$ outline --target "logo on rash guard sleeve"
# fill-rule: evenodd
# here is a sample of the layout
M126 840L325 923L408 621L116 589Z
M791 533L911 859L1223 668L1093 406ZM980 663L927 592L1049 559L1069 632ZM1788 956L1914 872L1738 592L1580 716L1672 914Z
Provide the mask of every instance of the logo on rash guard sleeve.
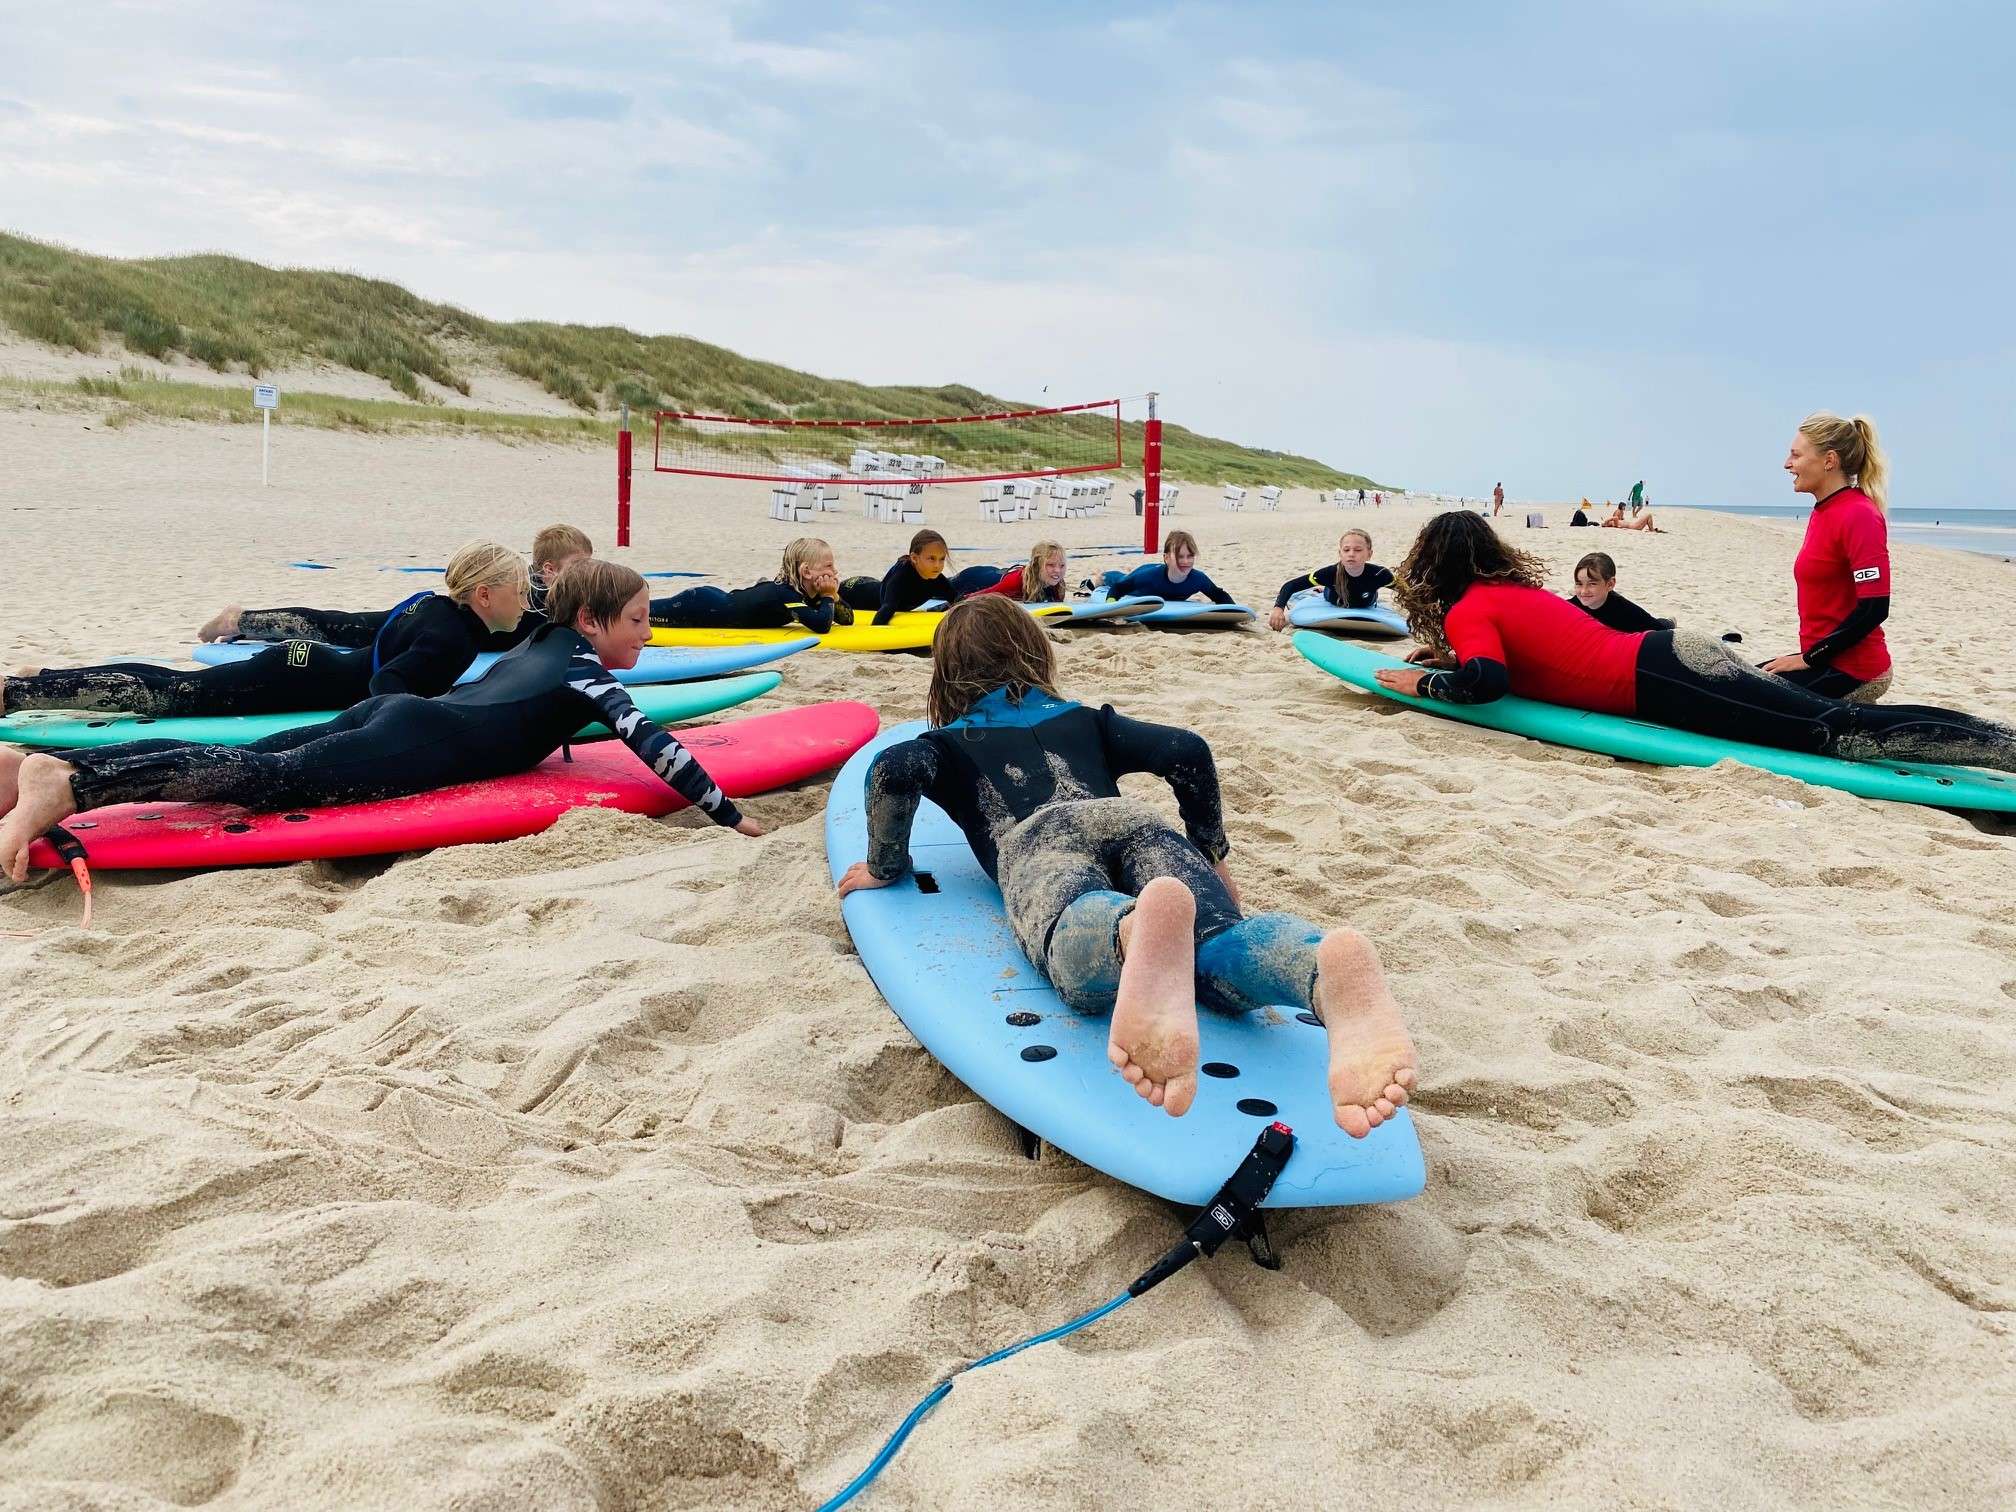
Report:
M1879 580L1882 576L1882 568L1873 566L1855 570L1853 574L1853 581L1859 583Z

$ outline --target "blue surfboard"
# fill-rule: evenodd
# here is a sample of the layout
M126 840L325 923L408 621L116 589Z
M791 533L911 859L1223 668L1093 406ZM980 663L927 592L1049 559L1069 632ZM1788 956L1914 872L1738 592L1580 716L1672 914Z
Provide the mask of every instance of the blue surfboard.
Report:
M1159 606L1134 618L1133 623L1158 627L1197 628L1238 626L1254 620L1255 612L1245 605L1190 601L1161 601ZM1127 604L1146 601L1143 596L1127 595L1116 599L1105 589L1094 589L1088 601L1094 605L1110 603Z
M645 647L636 666L613 673L620 683L636 685L698 680L738 672L788 656L818 644L818 638L810 635L795 640L764 644L681 649L664 647ZM232 641L195 645L190 654L199 664L218 665L243 661L282 642ZM476 682L494 666L501 653L479 652L457 683Z
M910 847L914 871L887 888L858 891L843 900L842 914L864 965L894 1011L921 1044L976 1094L1020 1127L1117 1180L1177 1203L1202 1206L1251 1147L1262 1127L1277 1118L1296 1130L1296 1151L1266 1204L1277 1207L1333 1206L1398 1200L1419 1194L1425 1182L1424 1160L1407 1110L1358 1141L1336 1126L1328 1099L1326 1031L1292 1006L1237 1017L1200 1009L1203 1072L1196 1100L1184 1117L1174 1119L1140 1098L1107 1060L1108 1020L1070 1011L1014 941L997 886L985 874L958 828L942 810L926 801L915 816ZM834 881L867 852L865 789L868 767L880 750L923 731L915 722L886 731L847 762L833 782L825 821L829 868Z
M1289 598L1288 621L1294 627L1369 638L1403 638L1411 633L1406 617L1395 610L1377 604L1364 608L1350 608L1330 604L1324 598L1321 589L1304 589Z

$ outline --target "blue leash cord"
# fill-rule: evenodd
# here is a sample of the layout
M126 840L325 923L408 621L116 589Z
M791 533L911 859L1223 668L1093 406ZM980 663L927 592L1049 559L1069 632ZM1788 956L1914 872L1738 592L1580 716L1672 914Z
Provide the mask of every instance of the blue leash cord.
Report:
M913 1430L938 1403L950 1394L959 1375L1006 1359L1034 1346L1064 1337L1097 1321L1131 1300L1134 1293L1125 1292L1067 1323L999 1350L960 1368L941 1382L914 1407L867 1466L836 1495L821 1505L817 1512L831 1512L845 1505L866 1488L894 1457Z

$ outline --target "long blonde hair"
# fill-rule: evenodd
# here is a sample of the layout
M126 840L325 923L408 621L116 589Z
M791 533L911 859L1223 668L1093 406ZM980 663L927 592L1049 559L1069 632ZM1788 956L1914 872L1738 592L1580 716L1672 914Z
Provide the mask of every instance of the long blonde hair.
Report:
M464 606L476 590L483 587L500 587L515 583L525 592L529 593L529 573L522 558L505 546L492 542L474 542L460 548L449 561L444 574L444 587L449 597Z
M1061 543L1049 540L1039 540L1033 544L1028 561L1023 567L1020 582L1020 597L1023 602L1040 602L1046 590L1041 580L1043 567L1051 555L1064 555L1065 549Z
M932 646L932 672L927 692L927 719L933 727L942 727L965 715L975 703L994 690L1005 687L1016 701L1033 688L1057 696L1054 649L1035 617L1004 595L981 595L953 605L937 629Z
M1830 412L1820 411L1809 415L1798 427L1799 433L1821 452L1832 451L1837 455L1842 471L1849 476L1850 482L1870 498L1880 515L1887 515L1888 461L1879 441L1873 420L1863 413L1846 420Z
M803 580L804 569L822 553L831 559L833 554L830 545L822 538L801 537L789 541L783 550L777 581L785 584L800 593L809 595Z

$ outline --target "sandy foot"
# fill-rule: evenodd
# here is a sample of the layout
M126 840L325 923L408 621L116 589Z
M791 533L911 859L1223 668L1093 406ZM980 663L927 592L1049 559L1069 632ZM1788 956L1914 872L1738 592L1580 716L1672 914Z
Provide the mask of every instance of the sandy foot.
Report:
M1109 1058L1141 1096L1175 1117L1186 1113L1196 1094L1199 1045L1194 982L1194 900L1183 884L1172 878L1157 878L1143 890L1134 910L1121 925L1122 973L1109 1033Z
M1416 1052L1386 983L1376 952L1364 935L1342 928L1328 935L1318 947L1317 1009L1325 1024L1330 1050L1328 1081L1336 1121L1349 1135L1363 1137L1405 1104L1417 1078Z
M30 846L52 826L77 810L70 783L75 769L51 756L34 754L21 764L15 775L17 790L15 802L0 823L0 871L17 884L26 880Z

